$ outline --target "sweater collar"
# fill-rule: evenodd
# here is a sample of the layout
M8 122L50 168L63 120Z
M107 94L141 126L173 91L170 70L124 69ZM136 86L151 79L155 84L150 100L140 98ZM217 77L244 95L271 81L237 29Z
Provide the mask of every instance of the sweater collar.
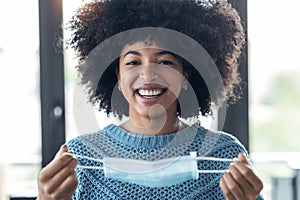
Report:
M185 143L190 142L192 142L194 138L197 133L198 127L194 125L188 127L177 132L163 135L159 135L155 136L138 134L129 132L125 130L120 127L113 124L110 124L103 129L103 133L111 139L123 144L123 145L130 146L136 148L143 148L147 149L160 148L164 147L167 145L173 145Z

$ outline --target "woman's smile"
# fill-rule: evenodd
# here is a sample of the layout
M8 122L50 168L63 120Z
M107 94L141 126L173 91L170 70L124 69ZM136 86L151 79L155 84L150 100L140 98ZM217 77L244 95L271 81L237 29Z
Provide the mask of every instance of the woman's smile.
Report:
M159 100L164 94L167 90L167 88L165 87L160 86L156 85L146 85L142 87L135 90L134 93L137 99L144 103L155 103L159 101Z

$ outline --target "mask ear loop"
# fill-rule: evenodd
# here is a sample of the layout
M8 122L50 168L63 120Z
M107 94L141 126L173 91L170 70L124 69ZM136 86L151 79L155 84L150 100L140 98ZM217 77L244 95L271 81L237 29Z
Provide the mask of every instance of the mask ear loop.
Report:
M74 153L68 152L64 152L63 155L71 156L72 157L77 159L80 158L84 159L98 162L103 163L103 159L92 158L90 157L79 155L75 155ZM103 170L103 167L99 166L88 166L78 165L75 167L85 169L98 169Z
M206 157L198 157L195 159L200 160L211 161L226 162L235 162L239 159L236 158L232 159L221 158L207 157ZM230 171L228 170L198 170L196 171L200 174L201 173L211 174L212 173L224 173Z
M200 160L209 161L226 162L232 163L235 162L239 162L241 161L237 158L230 159L226 158L222 158L208 157L200 157L202 156L196 157L197 153L195 152L190 152L190 155L196 159L197 161ZM198 173L224 173L230 171L228 170L197 170Z
M197 152L190 152L190 156L197 160L206 160L210 161L227 162L231 162L229 163L235 162L239 162L241 161L237 158L230 159L224 158L206 157L196 157ZM90 157L79 155L75 155L74 153L68 152L66 152L62 154L65 155L73 157L77 159L80 158L84 159L98 162L103 163L103 159L92 158ZM228 170L197 170L198 173L224 173L230 171ZM99 166L87 166L77 165L77 168L90 169L98 169L103 170L103 167Z

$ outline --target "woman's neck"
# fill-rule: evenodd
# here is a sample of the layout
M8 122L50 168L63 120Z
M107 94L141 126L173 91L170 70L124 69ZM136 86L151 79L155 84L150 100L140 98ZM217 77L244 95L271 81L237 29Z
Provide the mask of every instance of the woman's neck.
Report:
M152 135L163 135L176 132L177 131L183 128L183 123L176 117L171 118L167 117L165 119L159 118L147 118L149 119L141 118L138 120L132 120L130 117L128 121L127 121L121 125L122 128L130 132L139 134Z

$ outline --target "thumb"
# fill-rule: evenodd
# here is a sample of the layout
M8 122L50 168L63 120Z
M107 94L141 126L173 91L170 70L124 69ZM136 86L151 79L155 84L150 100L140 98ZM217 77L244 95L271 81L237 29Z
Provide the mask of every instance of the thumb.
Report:
M249 164L246 156L244 153L239 153L238 158L239 160L246 164Z
M62 145L57 153L56 152L55 159L56 159L62 156L63 156L64 151L65 152L69 152L68 151L67 145L63 144L65 145Z

